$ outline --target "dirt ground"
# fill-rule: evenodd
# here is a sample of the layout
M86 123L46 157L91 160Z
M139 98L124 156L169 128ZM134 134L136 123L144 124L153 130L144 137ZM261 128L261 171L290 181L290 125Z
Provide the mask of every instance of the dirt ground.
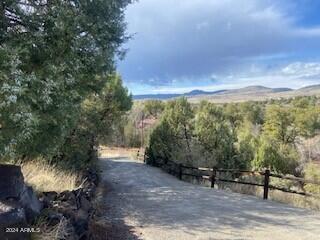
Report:
M265 201L252 196L245 195L207 188L181 181L157 168L145 165L140 161L122 157L114 158L106 158L102 155L100 162L103 186L106 193L104 201L105 207L105 220L111 224L113 230L107 239L114 240L138 239L145 240L270 240L320 240L320 213L292 207L287 205L270 201Z

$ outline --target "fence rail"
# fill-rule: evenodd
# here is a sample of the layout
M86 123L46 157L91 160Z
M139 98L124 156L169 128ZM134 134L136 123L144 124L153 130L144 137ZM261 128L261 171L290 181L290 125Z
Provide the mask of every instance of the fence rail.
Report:
M275 186L270 183L270 178L275 178L293 181L298 182L302 185L307 184L312 184L320 186L320 182L308 180L301 178L273 173L268 169L261 171L242 170L236 169L224 169L201 167L196 167L183 165L170 160L166 160L164 165L167 167L172 166L167 170L175 175L182 181L183 176L186 176L208 180L211 182L211 189L219 182L224 182L240 184L261 187L263 187L263 199L268 199L269 194L269 190L278 190L283 192L302 195L307 196L316 196L312 194L305 191L298 191L286 188ZM242 181L237 179L233 180L220 177L220 173L230 173L238 176L238 177L247 175L262 176L263 178L262 183L258 183ZM198 173L194 173L195 170Z

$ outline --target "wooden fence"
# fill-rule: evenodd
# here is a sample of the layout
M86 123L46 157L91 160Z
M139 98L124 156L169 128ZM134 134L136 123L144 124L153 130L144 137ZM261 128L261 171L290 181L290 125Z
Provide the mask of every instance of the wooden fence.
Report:
M304 191L298 191L286 188L275 186L270 183L270 178L275 178L293 181L298 182L302 186L305 184L312 184L320 186L320 182L307 180L303 178L301 178L273 173L268 168L263 171L256 171L233 169L226 169L210 168L198 167L186 166L182 164L179 164L169 160L161 167L165 167L169 173L175 175L182 181L183 176L188 176L209 181L210 181L210 187L213 188L219 182L223 182L241 184L255 186L259 187L263 187L263 199L268 199L269 190L278 190L283 192L302 195L307 196L311 196L315 197L317 196L302 190ZM239 176L247 176L245 175L254 176L262 176L264 180L259 183L255 182L250 182L239 180ZM236 176L233 180L220 177L221 173L228 173L234 176Z

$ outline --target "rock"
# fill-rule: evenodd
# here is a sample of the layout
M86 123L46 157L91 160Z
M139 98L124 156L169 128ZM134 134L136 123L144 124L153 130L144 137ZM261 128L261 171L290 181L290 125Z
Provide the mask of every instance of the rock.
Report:
M75 231L78 236L78 239L87 239L88 237L88 220L86 219L80 219L78 220L73 224Z
M12 226L16 224L26 223L26 214L24 209L15 203L8 203L0 202L0 226L4 227L8 226Z
M57 199L58 193L53 191L49 192L44 192L40 194L39 199L42 204L43 204L43 208L49 208L53 206L53 202Z
M54 207L54 211L55 210L60 213L64 215L65 217L69 218L73 218L73 217L75 214L77 210L76 206L72 205L71 205L67 202L58 202L56 207Z
M41 196L39 199L39 200L41 203L43 207L44 208L48 208L52 207L52 201L48 200L50 199L45 196Z
M86 170L83 174L81 184L79 188L72 191L65 191L57 194L56 192L46 192L41 194L41 200L46 207L49 207L44 211L47 212L46 217L48 226L54 226L58 224L65 219L66 219L75 233L72 233L70 237L79 240L84 240L90 238L90 233L88 225L92 219L94 212L93 206L91 202L96 190L98 182L98 174L94 171L90 170Z
M42 208L41 204L34 193L31 187L27 187L24 183L24 179L21 170L20 166L10 165L0 165L0 232L0 239L29 239L30 233L22 232L27 228L29 223L39 214Z
M1 163L0 168L0 201L12 198L13 199L19 199L19 197L21 193L24 189L24 179L22 174L21 169L19 166L11 165L2 165Z
M55 201L58 195L58 193L54 191L49 191L51 192L43 192L41 195L41 197L46 197L48 201Z
M4 203L5 202L0 202L0 232L1 240L22 240L29 239L31 234L20 232L21 227L22 228L26 228L28 226L26 220L26 214L24 209L20 207L15 203L14 202L10 202Z
M92 183L90 183L85 189L84 187L84 191L85 193L87 198L90 200L94 197L96 190L96 185L95 185Z
M47 222L48 226L54 226L60 223L61 219L63 218L63 214L54 212L55 211L50 211L52 212L48 212L47 217Z
M88 182L93 183L96 185L98 185L99 179L99 177L97 171L93 169L87 169L83 174L83 178L81 179L85 180L83 179L87 179Z
M81 197L80 195L80 208L85 211L87 212L91 211L92 207L92 204L85 198L86 197L82 195Z
M37 216L39 215L43 207L43 206L36 196L31 187L25 186L25 188L20 197L20 199L19 204L20 202L23 208L24 206L26 213L27 221L30 222Z
M61 201L66 201L71 203L72 204L76 205L76 197L74 193L75 192L69 191L63 191L65 192L60 192L62 193L58 194L57 199Z

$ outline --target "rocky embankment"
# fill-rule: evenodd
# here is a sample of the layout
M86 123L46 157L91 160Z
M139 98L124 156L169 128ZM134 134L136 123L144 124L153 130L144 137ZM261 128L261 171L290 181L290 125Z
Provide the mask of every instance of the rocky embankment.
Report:
M0 239L9 240L16 240L30 239L31 232L40 232L39 235L44 231L49 232L55 229L61 239L80 240L91 239L91 234L89 228L90 221L94 214L94 210L92 202L98 183L98 176L95 170L87 170L82 173L81 184L79 188L72 191L65 191L60 193L54 192L44 192L36 196L31 187L26 186L19 166L5 165L0 165ZM41 223L34 224L36 219L39 223L39 218L41 218Z
M9 165L0 165L0 233L1 239L28 239L30 236L30 224L40 213L43 207L43 205L38 199L32 189L32 188L25 185L23 176L20 167Z

